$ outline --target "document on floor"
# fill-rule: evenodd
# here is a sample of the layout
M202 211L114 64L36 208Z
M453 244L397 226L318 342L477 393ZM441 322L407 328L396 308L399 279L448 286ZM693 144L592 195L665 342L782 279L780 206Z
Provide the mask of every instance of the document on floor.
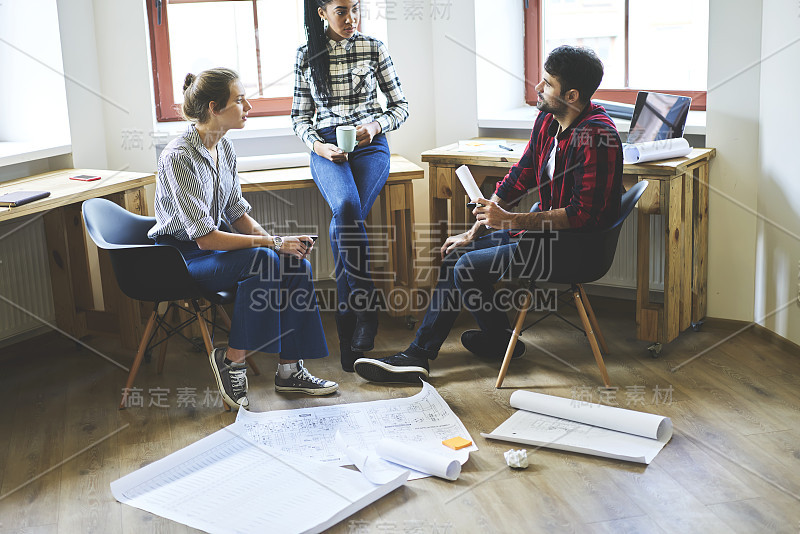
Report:
M121 502L183 524L212 533L280 532L285 533L317 533L327 529L404 484L409 472L404 470L382 484L374 484L359 472L296 457L255 443L244 435L242 423L235 423L187 447L113 482L111 488L114 497Z
M589 454L628 461L649 464L672 436L672 424L669 418L652 414L525 391L516 391L511 395L510 404L519 410L492 432L480 434L488 438L555 449Z
M336 431L340 431L341 443L370 455L382 439L389 438L456 460L462 465L468 460L469 452L477 450L475 445L455 451L443 445L441 441L457 436L473 441L464 425L434 388L424 381L422 391L410 397L308 408L255 413L239 409L236 422L242 423L247 437L255 442L288 453L330 464L342 466L352 464L345 451L336 441ZM428 475L413 471L409 479L421 478Z

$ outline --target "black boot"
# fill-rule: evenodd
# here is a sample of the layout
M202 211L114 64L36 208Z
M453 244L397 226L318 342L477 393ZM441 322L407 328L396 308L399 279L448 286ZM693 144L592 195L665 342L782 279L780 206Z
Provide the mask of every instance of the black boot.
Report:
M362 352L353 351L351 348L353 333L356 326L356 316L353 312L342 314L335 311L335 317L340 349L340 361L343 370L347 372L354 372L353 363L359 358L363 357Z
M357 352L366 352L374 349L374 339L377 333L378 325L378 316L377 311L366 311L362 312L356 312L356 325L352 336L351 347L352 351Z

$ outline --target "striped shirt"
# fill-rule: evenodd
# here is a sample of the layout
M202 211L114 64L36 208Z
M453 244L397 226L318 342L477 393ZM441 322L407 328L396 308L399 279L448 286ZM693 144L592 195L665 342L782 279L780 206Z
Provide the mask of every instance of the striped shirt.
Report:
M558 135L559 124L551 113L539 113L535 122L530 140L521 158L497 186L495 192L503 201L511 203L533 188L538 188L541 210L565 208L571 228L578 229L607 228L611 226L620 216L623 166L621 141L613 122L600 105L589 104L567 130ZM547 172L547 164L554 146L556 151L555 162L551 177Z
M154 239L159 236L169 235L181 241L195 240L219 228L223 216L230 224L250 211L252 206L243 198L236 168L237 160L231 142L224 137L217 143L218 163L216 169L210 151L204 145L193 123L183 134L169 143L159 157L155 196L155 214L157 223L148 233L149 238Z
M295 66L295 82L291 114L294 131L312 151L315 141L325 142L316 131L323 128L344 125L359 125L375 121L379 122L383 134L396 129L407 119L409 107L386 46L379 40L356 32L352 37L338 41L327 39L330 64L330 94L326 102L319 96L314 84L308 59L308 45L298 48ZM383 110L378 102L377 87L387 96L387 110Z

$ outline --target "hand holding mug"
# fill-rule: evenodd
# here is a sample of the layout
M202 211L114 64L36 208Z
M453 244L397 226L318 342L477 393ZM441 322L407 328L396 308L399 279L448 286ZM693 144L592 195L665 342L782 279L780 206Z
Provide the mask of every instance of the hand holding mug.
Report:
M340 148L335 145L328 143L324 143L318 140L314 145L314 151L317 155L336 163L341 163L347 160L347 153L342 151Z

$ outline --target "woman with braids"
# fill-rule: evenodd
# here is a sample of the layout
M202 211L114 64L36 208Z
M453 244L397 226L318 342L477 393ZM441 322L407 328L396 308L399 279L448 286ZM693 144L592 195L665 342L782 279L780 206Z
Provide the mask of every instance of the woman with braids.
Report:
M316 301L309 262L305 258L312 251L313 239L306 235L281 237L268 234L248 213L252 208L243 197L237 172L237 160L231 142L224 136L229 129L243 129L251 107L237 73L229 69L218 68L187 75L184 85L183 115L191 123L185 132L166 146L159 158L155 197L156 224L147 235L159 244L176 247L182 252L191 276L206 290L215 292L237 288L228 347L214 349L208 358L222 399L234 409L248 408L245 356L255 351L279 353L279 363L275 378L276 391L322 395L336 392L339 384L314 377L303 365L303 359L325 358L328 352Z
M377 310L380 300L370 275L367 237L364 221L388 177L390 154L385 134L401 125L408 116L408 106L386 46L382 42L357 32L360 16L358 0L305 0L305 23L307 44L299 48L297 53L292 118L294 131L311 150L311 172L314 180L331 209L330 242L334 257L338 299L336 318L343 370L352 371L354 361L373 348L378 325ZM355 126L357 146L350 154L340 150L336 143L336 126ZM378 102L378 87L387 97L387 110L383 110Z

